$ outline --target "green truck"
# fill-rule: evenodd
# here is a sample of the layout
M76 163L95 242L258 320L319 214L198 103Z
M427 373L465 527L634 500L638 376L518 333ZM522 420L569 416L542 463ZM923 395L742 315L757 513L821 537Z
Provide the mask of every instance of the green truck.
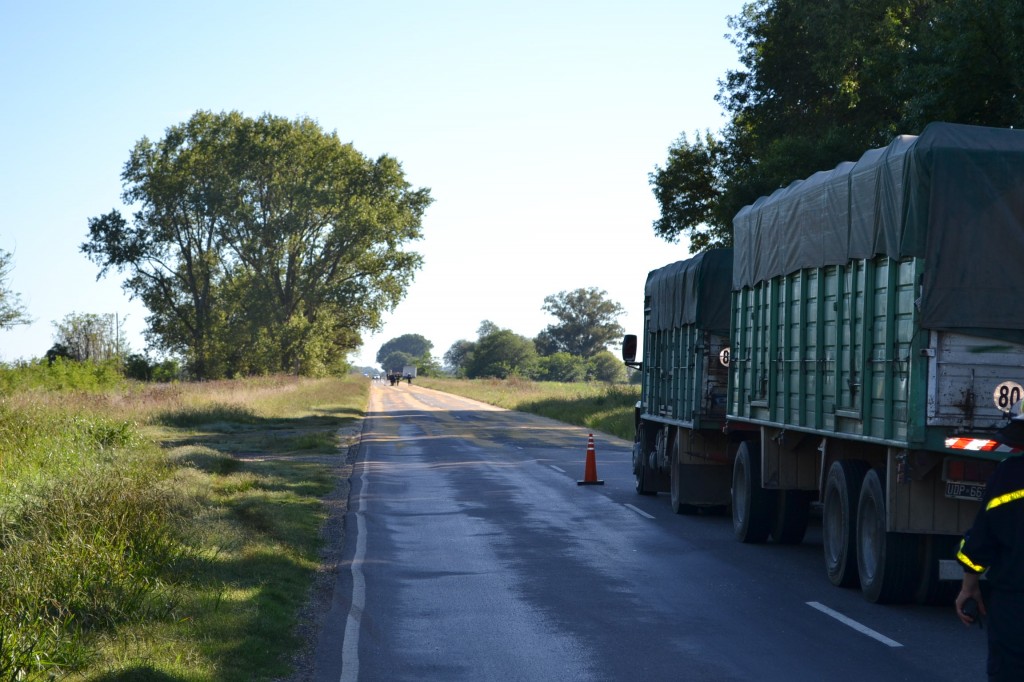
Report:
M638 494L669 492L676 513L695 513L731 509L735 536L744 543L801 543L812 514L820 512L825 570L833 585L858 586L871 602L950 600L950 579L960 575L953 559L960 534L972 523L989 473L1012 449L991 439L1024 395L1024 131L935 123L916 136L899 136L887 146L794 183L744 208L735 216L733 249L713 251L650 272L646 284L642 360L636 361L637 337L626 336L623 359L642 372L642 393L637 407L633 467Z

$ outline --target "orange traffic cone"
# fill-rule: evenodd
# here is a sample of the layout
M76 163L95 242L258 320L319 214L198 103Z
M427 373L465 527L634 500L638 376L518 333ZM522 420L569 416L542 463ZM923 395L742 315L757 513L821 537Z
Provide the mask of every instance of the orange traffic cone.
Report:
M586 456L584 481L577 481L577 485L604 485L604 480L597 480L596 465L596 456L593 435L589 434Z

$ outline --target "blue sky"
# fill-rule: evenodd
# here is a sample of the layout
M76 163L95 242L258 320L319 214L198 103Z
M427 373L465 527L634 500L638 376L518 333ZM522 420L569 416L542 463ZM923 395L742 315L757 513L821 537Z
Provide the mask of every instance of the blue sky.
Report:
M725 119L713 98L726 71L736 67L736 51L726 38L728 17L742 10L741 0L578 2L574 0L334 2L175 1L171 2L18 3L0 0L0 248L13 254L14 271L6 285L20 295L34 324L0 332L0 361L41 356L53 342L53 323L72 313L118 313L134 350L142 351L145 309L122 292L116 272L97 282L98 269L79 252L90 218L121 206L120 170L136 140L158 138L199 109L312 118L371 158L385 153L400 160L411 184L430 188L435 201L424 218L424 239L410 247L426 257L414 284L378 334L364 334L364 348L352 360L370 365L383 342L406 333L423 334L439 358L458 339L474 340L483 319L531 338L555 320L541 310L545 295L596 286L628 311L619 322L633 333L641 330L644 281L649 270L689 256L686 243L669 244L655 237L650 223L659 215L647 178L679 134L721 128Z

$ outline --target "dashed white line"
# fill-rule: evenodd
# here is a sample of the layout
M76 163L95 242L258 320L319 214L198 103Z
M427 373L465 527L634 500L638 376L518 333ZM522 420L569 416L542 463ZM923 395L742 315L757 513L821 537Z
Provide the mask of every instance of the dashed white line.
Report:
M885 636L850 618L832 609L817 602L806 602L811 607L833 618L857 631L882 643L892 648L899 648L903 646L902 644Z
M626 503L628 504L624 504L625 507L646 518L651 519L655 519L655 517L645 512L631 504Z
M557 466L553 465L548 465L553 469L561 473L566 473L565 470L562 469Z
M351 566L353 581L351 607L347 618L342 647L342 669L340 682L356 682L359 677L359 657L358 653L362 614L365 604L365 580L361 567L366 555L366 528L364 510L368 484L365 466L360 477L361 484L358 507L356 513L357 526L355 551Z

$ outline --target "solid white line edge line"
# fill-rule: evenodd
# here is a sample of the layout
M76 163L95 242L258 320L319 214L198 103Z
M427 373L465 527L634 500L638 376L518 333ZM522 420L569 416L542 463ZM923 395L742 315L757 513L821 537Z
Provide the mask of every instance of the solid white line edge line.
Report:
M351 566L353 581L351 607L346 621L342 649L342 669L340 682L357 682L359 675L359 657L358 653L362 614L365 606L365 580L361 567L366 555L366 528L364 512L368 483L366 467L362 467L360 478L361 483L358 507L356 513L357 528L356 547Z

